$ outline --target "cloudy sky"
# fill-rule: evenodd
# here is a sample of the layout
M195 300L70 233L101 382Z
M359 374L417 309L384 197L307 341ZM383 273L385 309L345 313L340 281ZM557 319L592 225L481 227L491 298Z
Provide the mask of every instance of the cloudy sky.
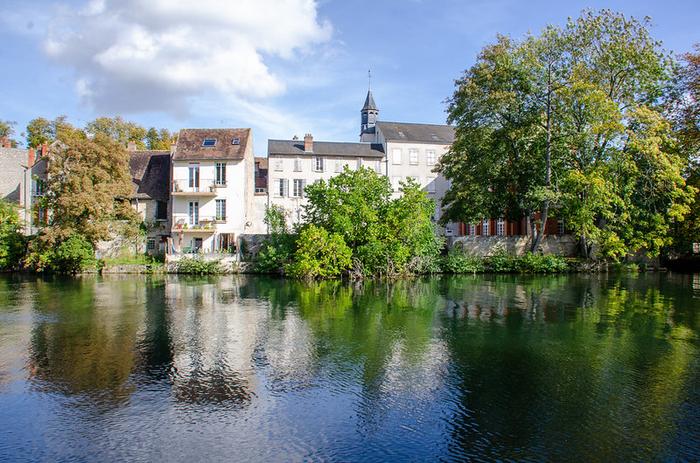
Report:
M101 115L118 115L146 126L166 127L172 130L187 127L254 127L256 154L265 155L267 138L288 138L310 132L318 139L355 141L359 132L359 113L367 88L367 69L372 69L372 88L383 120L444 123L444 101L452 92L453 80L474 61L477 52L499 33L518 37L551 23L562 24L568 16L577 16L583 8L611 8L637 17L650 16L654 24L653 35L664 42L665 48L679 52L689 51L695 42L700 42L700 10L696 0L557 1L553 0L251 0L0 0L0 119L16 121L18 134L30 119L39 116L51 118L64 114L77 126Z

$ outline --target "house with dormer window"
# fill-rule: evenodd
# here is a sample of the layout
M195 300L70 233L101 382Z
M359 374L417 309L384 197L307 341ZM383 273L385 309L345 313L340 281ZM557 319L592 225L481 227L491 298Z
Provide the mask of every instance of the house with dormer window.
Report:
M230 253L237 249L241 235L250 231L252 224L251 218L254 193L254 164L252 130L248 128L234 129L181 129L171 156L170 195L171 205L170 218L171 234L168 252L172 254L193 253Z

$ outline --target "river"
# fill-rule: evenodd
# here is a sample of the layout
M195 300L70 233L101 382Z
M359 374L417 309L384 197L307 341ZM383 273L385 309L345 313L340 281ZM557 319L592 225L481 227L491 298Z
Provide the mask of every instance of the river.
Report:
M391 284L369 282L359 285L330 282L308 284L272 278L236 276L190 278L129 276L62 278L0 276L0 461L496 461L698 461L700 455L700 275L652 274L607 275L434 277Z

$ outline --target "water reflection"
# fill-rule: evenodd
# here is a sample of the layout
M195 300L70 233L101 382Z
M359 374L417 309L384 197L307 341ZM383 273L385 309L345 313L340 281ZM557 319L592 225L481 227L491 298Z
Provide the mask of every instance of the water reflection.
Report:
M653 274L615 277L599 276L523 277L503 276L441 278L355 285L332 282L305 284L275 279L244 277L190 278L89 277L80 279L0 279L0 384L0 403L9 413L0 426L18 420L11 435L0 432L0 456L57 459L93 455L98 459L219 459L234 452L241 459L291 460L306 459L357 460L396 459L609 460L688 459L699 458L698 439L700 364L697 315L700 305L695 276ZM52 417L42 427L27 417L29 408ZM72 445L49 445L58 434ZM158 439L143 443L143 432L158 434ZM33 440L34 453L18 455ZM187 434L195 423L197 434Z

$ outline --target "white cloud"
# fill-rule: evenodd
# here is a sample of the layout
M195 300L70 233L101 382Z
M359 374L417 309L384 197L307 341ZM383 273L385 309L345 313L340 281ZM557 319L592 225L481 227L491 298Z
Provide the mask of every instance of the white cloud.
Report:
M76 90L79 96L100 112L168 111L174 113L186 113L189 99L212 94L230 101L254 101L280 95L286 90L286 79L271 70L269 62L279 60L293 63L296 56L309 53L319 44L329 41L331 34L330 24L318 18L316 0L92 0L79 9L61 7L50 23L44 45L45 52L56 61L76 71Z

